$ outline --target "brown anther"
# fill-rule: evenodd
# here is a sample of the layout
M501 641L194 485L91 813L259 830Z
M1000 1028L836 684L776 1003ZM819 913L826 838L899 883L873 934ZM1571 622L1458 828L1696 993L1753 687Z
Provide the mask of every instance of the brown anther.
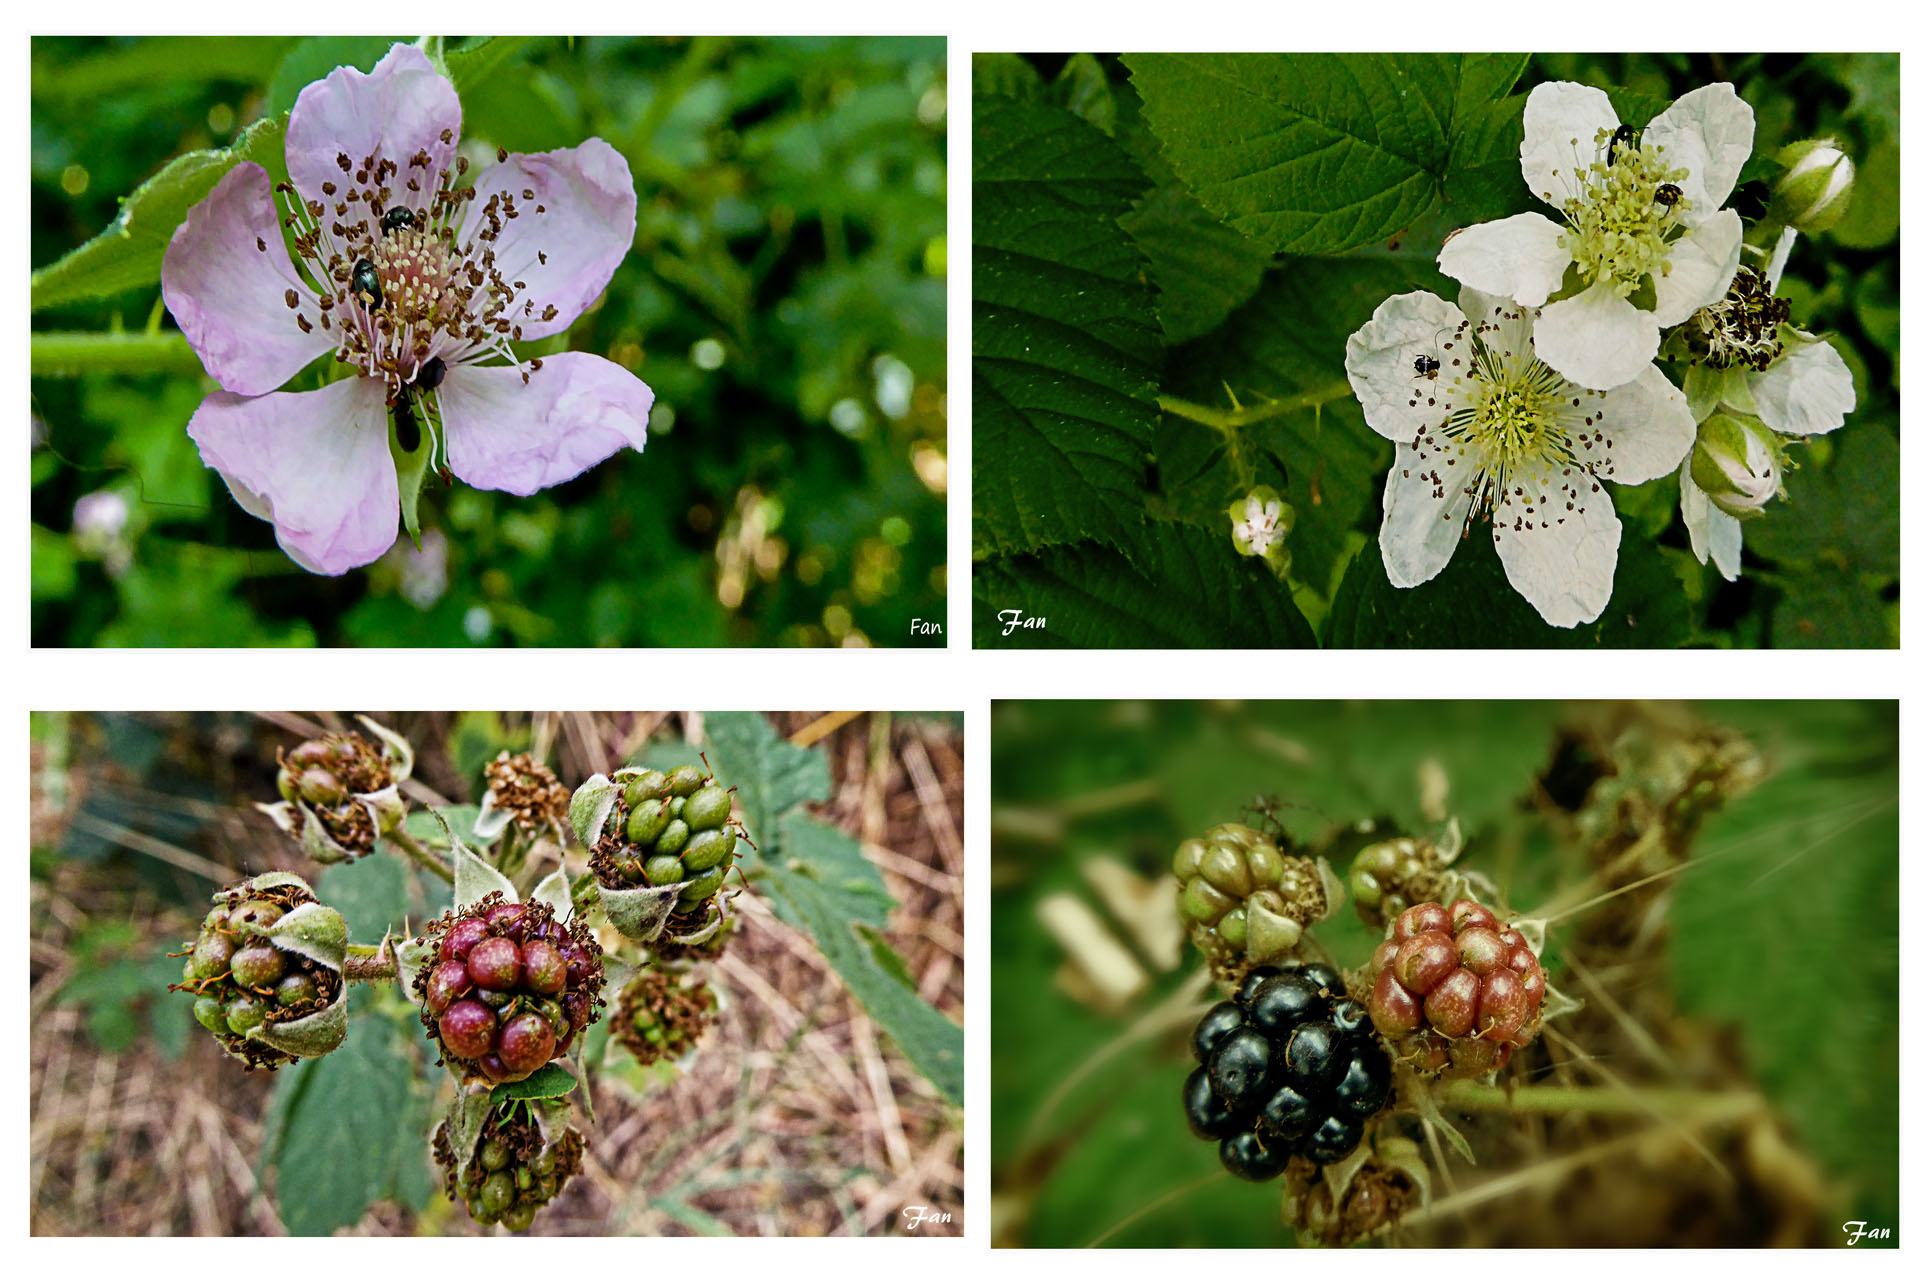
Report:
M285 292L285 300L289 309L297 309L298 305L298 296L296 292L293 288L288 288Z
M303 333L310 333L314 330L312 325L303 314L296 313L296 320Z
M267 247L263 237L256 237L256 243L258 251L265 253Z
M450 129L443 129L439 137L442 144L451 144L453 137L452 133Z

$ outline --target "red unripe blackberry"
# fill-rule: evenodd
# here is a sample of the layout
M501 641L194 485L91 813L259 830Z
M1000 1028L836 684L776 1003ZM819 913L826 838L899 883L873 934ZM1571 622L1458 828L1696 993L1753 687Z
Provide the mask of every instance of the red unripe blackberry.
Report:
M457 920L450 929L441 943L440 954L442 959L464 959L476 944L490 936L485 920L470 917Z
M1458 1077L1478 1076L1505 1066L1514 1049L1528 1045L1539 1032L1547 979L1529 945L1515 929L1503 926L1488 907L1464 898L1450 904L1422 903L1407 909L1393 921L1388 939L1379 946L1367 971L1371 975L1369 1007L1374 1023L1421 1071Z
M504 903L490 909L487 913L486 920L489 928L495 935L508 937L517 942L521 940L520 927L527 908L522 904L516 903Z
M441 1041L448 1051L461 1058L479 1059L493 1049L497 1020L495 1012L476 1000L462 999L449 1006L439 1019L438 1026Z
M528 1074L542 1066L553 1056L556 1040L552 1024L538 1013L529 1011L511 1018L501 1030L498 1049L500 1059L510 1071Z
M478 943L467 956L466 963L469 974L476 985L494 991L510 991L520 983L523 967L520 949L507 937L494 937Z
M427 1007L436 1013L444 1012L454 1000L467 993L472 985L467 968L461 961L451 959L440 962L429 975L424 999Z
M556 994L564 990L568 976L568 964L558 948L543 940L535 939L526 943L521 952L524 969L523 981L527 987L536 992L548 995Z

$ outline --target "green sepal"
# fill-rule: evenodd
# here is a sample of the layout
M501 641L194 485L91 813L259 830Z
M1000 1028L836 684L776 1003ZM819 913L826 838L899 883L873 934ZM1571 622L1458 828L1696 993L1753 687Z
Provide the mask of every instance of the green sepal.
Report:
M382 742L396 785L409 779L414 765L414 751L409 741L403 736L381 725L362 713L356 716L359 723Z
M317 1057L330 1052L341 1044L346 1036L348 1017L348 998L343 990L332 1004L326 1008L297 1019L275 1023L265 1023L248 1031L247 1038L260 1041L274 1048L301 1058Z
M394 463L398 482L400 508L404 526L416 549L420 547L420 532L417 514L418 499L427 477L432 473L433 439L419 418L420 410L416 407L415 412L420 434L418 446L410 453L403 449L398 440L398 429L391 412L387 413L389 428L389 450Z
M449 1106L445 1118L449 1147L456 1169L464 1169L472 1161L492 1108L492 1091L484 1086L460 1089Z
M415 989L418 974L433 959L434 950L426 937L409 938L393 947L400 988L410 1002L418 1003L420 998Z
M309 902L296 907L284 915L265 931L265 935L277 948L303 956L337 973L342 973L348 937L347 925L340 912L319 902Z
M591 850L598 842L619 791L619 786L614 780L597 772L573 792L569 808L569 818L576 835L586 849Z
M439 819L448 837L454 872L454 906L456 910L465 910L493 892L500 891L508 902L518 902L518 895L511 882L496 869L480 859L446 824L444 818Z
M557 869L539 883L533 890L531 896L532 901L544 903L553 908L556 920L563 922L573 914L573 903L570 880L563 867Z
M610 921L623 936L642 943L650 942L659 936L680 893L690 881L683 881L673 884L626 889L617 889L602 885L600 893L602 905Z

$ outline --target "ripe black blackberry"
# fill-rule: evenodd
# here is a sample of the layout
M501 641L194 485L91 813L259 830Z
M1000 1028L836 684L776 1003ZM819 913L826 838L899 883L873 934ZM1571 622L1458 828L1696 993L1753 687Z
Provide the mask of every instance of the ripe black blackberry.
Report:
M1338 1162L1357 1149L1366 1120L1384 1108L1392 1088L1392 1062L1361 1003L1349 997L1340 975L1328 965L1315 964L1284 969L1262 968L1247 974L1234 999L1217 1004L1196 1026L1191 1043L1200 1065L1185 1081L1185 1106L1190 1127L1200 1137L1218 1141L1221 1161L1234 1175L1258 1182L1277 1176L1296 1154L1319 1166Z

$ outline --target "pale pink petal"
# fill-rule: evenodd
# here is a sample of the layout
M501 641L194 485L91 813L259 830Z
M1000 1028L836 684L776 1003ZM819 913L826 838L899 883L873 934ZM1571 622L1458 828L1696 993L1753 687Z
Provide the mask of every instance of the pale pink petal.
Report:
M1551 626L1568 627L1596 620L1609 601L1622 528L1604 488L1577 474L1572 480L1541 467L1531 477L1516 477L1494 519L1496 546L1510 582Z
M334 575L378 559L394 541L399 515L397 478L389 449L384 387L375 380L353 377L311 392L275 393L249 399L217 391L202 403L187 427L207 465L219 472L237 501L247 511L274 524L278 542L294 561L311 572Z
M1687 458L1696 437L1696 425L1684 396L1658 368L1649 366L1638 378L1599 396L1584 397L1584 408L1599 410L1594 433L1589 439L1596 445L1586 456L1599 478L1625 484L1637 484L1671 474Z
M1443 439L1436 445L1397 444L1385 494L1379 546L1389 581L1398 587L1412 587L1428 581L1445 568L1466 530L1471 493L1458 479L1451 448Z
M1703 221L1672 246L1667 274L1655 276L1656 304L1654 319L1662 329L1679 324L1701 308L1724 299L1739 265L1743 231L1740 217L1734 210L1724 210Z
M510 317L520 328L520 337L530 340L564 331L601 294L631 246L636 226L636 198L631 172L625 157L600 138L590 138L574 149L512 156L487 170L475 181L475 196L466 209L460 235L463 248L490 225L484 211L495 197L512 198L516 217L500 216L500 232L493 244L496 271L517 291ZM552 320L540 319L549 305L557 309Z
M1538 314L1534 330L1535 348L1541 360L1578 386L1606 390L1632 380L1652 362L1659 343L1659 329L1651 313L1643 312L1607 288L1591 287L1572 297L1551 303Z
M1597 135L1610 134L1620 123L1604 90L1571 82L1547 82L1530 91L1524 110L1524 132L1521 150L1521 168L1529 189L1540 199L1558 209L1583 190L1576 173L1605 161L1606 142L1596 142Z
M1557 223L1535 212L1526 212L1496 221L1467 227L1453 234L1443 245L1438 260L1439 271L1466 286L1529 306L1540 306L1559 285L1571 260L1571 252L1559 243L1564 231Z
M163 298L171 315L211 376L228 392L254 396L277 388L333 344L318 325L320 313L307 288L295 272L282 237L265 168L245 162L228 173L205 198L191 208L173 236L164 255L161 278ZM303 333L285 299L290 287L314 331Z
M543 358L542 365L523 385L520 372L509 366L460 366L449 370L438 396L446 432L448 463L456 475L477 488L501 490L523 496L576 477L626 447L643 450L653 392L628 370L591 353L569 352Z
M331 181L342 186L353 178L341 170L336 158L344 153L356 168L369 157L384 157L399 166L401 176L391 184L403 190L406 178L422 171L409 168L409 160L424 149L430 161L420 184L427 190L452 160L460 136L461 106L452 83L433 69L425 55L412 45L398 44L368 74L345 66L300 91L287 126L286 153L288 172L296 190L306 199L322 199L321 183Z
M1438 403L1465 365L1454 365L1455 357L1442 349L1465 319L1459 308L1429 292L1398 294L1381 302L1368 322L1347 339L1345 366L1369 427L1390 440L1408 442L1445 416ZM1444 372L1430 380L1414 371L1417 354L1441 360Z
M1680 471L1681 514L1688 531L1692 552L1701 564L1712 563L1727 581L1737 580L1739 573L1743 538L1740 521L1720 510L1691 477L1690 467Z
M1648 124L1641 138L1642 151L1653 151L1669 167L1688 169L1689 176L1677 181L1692 206L1685 221L1695 225L1722 208L1751 152L1756 122L1751 108L1739 98L1730 83L1718 82L1688 92Z
M1846 414L1853 411L1857 401L1851 373L1838 351L1825 341L1800 345L1761 373L1749 375L1747 384L1759 416L1767 426L1786 435L1807 436L1824 434L1842 425Z

